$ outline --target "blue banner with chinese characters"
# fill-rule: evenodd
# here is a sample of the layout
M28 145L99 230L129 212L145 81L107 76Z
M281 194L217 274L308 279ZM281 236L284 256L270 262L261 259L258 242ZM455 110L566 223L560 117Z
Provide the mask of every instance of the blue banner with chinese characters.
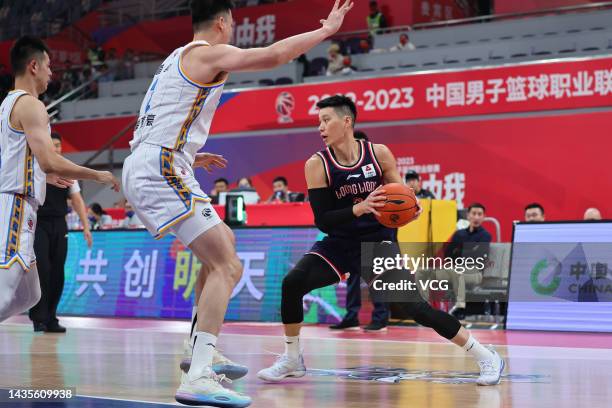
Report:
M157 242L144 230L120 231L94 231L94 246L89 250L80 232L69 232L68 255L65 266L66 282L59 308L59 314L91 316L143 317L166 318L190 318L197 274L200 269L200 263L190 250L173 236L169 235ZM244 267L243 277L233 292L225 320L280 322L281 283L287 273L320 236L320 232L314 228L245 228L235 230L238 256ZM336 285L314 291L304 298L305 322L326 323L339 321L344 314L345 296L345 285Z

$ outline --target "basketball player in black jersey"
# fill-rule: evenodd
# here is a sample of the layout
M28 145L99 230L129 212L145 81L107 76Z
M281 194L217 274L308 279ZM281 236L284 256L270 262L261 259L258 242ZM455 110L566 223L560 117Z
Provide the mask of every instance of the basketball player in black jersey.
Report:
M303 377L306 373L299 336L303 315L303 296L315 289L338 283L348 273L356 273L361 267L361 242L395 241L396 230L387 228L378 223L374 216L386 200L384 183L402 183L393 154L385 145L355 140L353 132L357 114L355 105L350 98L338 95L321 100L318 104L320 124L319 131L327 148L313 155L305 164L305 173L310 200L317 227L329 235L321 241L315 243L312 248L285 277L282 284L282 297L281 312L285 335L285 351L272 366L258 372L258 378L275 383L287 377ZM437 333L461 347L475 358L480 368L480 376L477 381L479 385L494 385L499 383L504 367L504 361L495 350L482 346L453 316L433 308L414 290L415 299L407 304L415 321L424 326L433 328Z

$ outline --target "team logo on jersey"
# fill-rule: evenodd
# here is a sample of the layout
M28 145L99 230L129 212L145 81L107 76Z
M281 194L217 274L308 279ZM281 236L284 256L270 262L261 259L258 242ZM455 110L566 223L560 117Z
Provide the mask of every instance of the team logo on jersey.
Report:
M362 170L365 177L366 178L376 177L376 172L374 167L373 164L367 164L369 165L362 166Z
M212 216L212 212L210 208L206 208L202 211L202 215L206 218L208 219L209 218Z
M278 123L281 124L293 123L292 113L295 107L295 100L292 94L288 92L281 92L278 96L276 100L276 110L279 116Z
M361 174L351 174L347 176L347 180L349 180L353 178L357 178L361 177Z
M32 219L30 219L32 218L28 219L28 229L31 231L33 231L34 227L34 223Z

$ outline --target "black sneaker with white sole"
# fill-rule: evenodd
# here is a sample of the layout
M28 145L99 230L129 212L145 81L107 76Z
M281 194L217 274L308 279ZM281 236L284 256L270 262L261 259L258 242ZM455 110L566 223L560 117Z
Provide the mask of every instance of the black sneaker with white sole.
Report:
M360 326L359 327L359 322L355 320L351 321L348 321L344 320L339 323L334 325L331 325L329 328L333 330L359 330Z

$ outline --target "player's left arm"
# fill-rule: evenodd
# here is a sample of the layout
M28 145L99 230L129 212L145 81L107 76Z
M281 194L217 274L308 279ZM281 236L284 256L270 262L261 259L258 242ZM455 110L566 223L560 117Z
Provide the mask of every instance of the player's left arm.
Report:
M89 248L92 248L93 238L90 229L90 225L89 225L86 206L84 202L83 198L80 192L75 192L70 194L70 198L72 202L72 205L75 211L78 215L81 222L83 226L83 234Z
M386 145L380 144L373 144L374 153L383 173L383 179L385 184L394 183L404 184L397 168L396 160L392 152ZM416 202L419 209L414 218L415 219L419 217L422 212L422 208L420 205L419 199L417 197Z
M396 160L393 154L387 146L382 144L373 144L374 153L378 162L381 167L385 184L394 183L403 183L402 179L397 168Z

